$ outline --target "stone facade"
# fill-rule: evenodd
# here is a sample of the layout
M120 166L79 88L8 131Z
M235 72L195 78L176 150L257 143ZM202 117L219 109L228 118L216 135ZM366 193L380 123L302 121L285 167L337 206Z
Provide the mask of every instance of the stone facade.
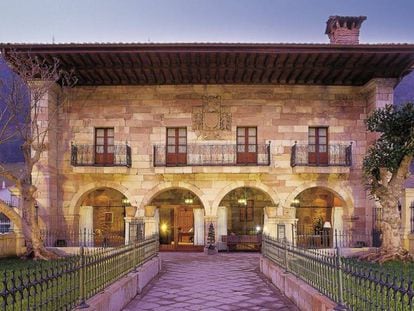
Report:
M203 205L206 222L216 222L220 202L227 193L239 187L252 187L267 193L275 206L286 210L285 215L290 214L292 200L304 190L314 187L321 187L330 191L343 201L342 222L342 229L366 230L372 226L372 204L362 182L362 160L368 145L374 137L366 132L364 122L368 114L374 109L388 103L392 103L394 80L376 79L363 86L236 85L99 86L95 87L82 86L71 89L67 95L67 101L58 110L56 138L34 173L36 177L45 176L50 178L36 178L39 187L38 200L41 206L40 215L47 227L78 227L81 204L86 195L97 188L107 187L120 191L137 209L136 216L143 220L145 208L158 193L171 188L181 188L189 190L197 196ZM237 126L256 126L258 144L270 143L271 161L270 166L207 166L153 167L153 145L166 143L166 127L187 127L187 144L207 143L212 144L235 143ZM291 147L296 142L308 143L308 129L313 126L328 126L329 144L352 144L352 164L351 168L337 167L307 167L298 171L290 166ZM71 165L71 144L94 144L95 128L114 127L115 143L127 144L131 147L132 167L98 167L92 166L76 167ZM212 136L199 135L200 127L194 128L194 111L201 107L206 96L219 96L227 116L231 114L230 130L218 127ZM49 94L45 100L50 105L54 105L53 95ZM274 214L273 223L277 223L278 214ZM285 222L294 223L293 215Z

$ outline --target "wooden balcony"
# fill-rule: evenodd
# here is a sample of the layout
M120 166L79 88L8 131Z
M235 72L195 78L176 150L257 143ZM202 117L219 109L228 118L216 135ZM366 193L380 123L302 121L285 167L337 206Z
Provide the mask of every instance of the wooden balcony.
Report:
M314 150L307 144L299 144L295 143L292 147L291 152L291 166L295 173L349 173L352 162L352 144L348 145L344 144L331 144L327 146L327 159L321 160L318 156L314 157ZM309 159L309 155L313 154L311 162Z
M153 161L154 167L168 167L203 166L270 166L270 144L253 145L252 150L255 155L254 157L251 156L252 152L249 152L249 157L247 161L242 152L238 152L238 146L235 144L210 145L200 144L188 144L183 152L184 158L180 156L180 161L170 161L171 157L167 157L167 150L165 145L155 145L153 149Z

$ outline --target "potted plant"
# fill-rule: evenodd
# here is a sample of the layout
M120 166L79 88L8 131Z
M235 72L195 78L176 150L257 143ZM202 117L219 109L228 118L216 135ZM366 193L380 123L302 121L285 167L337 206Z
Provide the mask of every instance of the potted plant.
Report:
M210 255L218 253L218 251L215 244L215 231L213 223L210 223L209 227L208 232L207 240L208 244L205 249L205 254L206 252L209 256Z

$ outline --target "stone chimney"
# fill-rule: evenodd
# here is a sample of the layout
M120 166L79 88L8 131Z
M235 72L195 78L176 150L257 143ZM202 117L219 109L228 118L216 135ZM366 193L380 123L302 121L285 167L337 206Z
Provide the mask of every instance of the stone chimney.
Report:
M359 44L359 40L360 28L362 24L366 19L366 16L330 16L327 23L325 34L327 34L330 40L330 44L348 44L350 45L355 44Z

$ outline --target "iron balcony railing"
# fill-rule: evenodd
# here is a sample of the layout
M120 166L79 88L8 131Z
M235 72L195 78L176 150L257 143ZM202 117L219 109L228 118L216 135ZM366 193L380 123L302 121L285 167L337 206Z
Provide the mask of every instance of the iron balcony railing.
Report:
M169 166L269 166L271 161L270 148L270 144L260 144L251 146L253 152L248 153L249 160L245 160L243 157L244 153L238 151L238 145L234 144L216 144L212 145L208 144L188 144L184 153L185 161L176 162L172 161L167 161L167 150L165 145L154 145L153 150L153 159L154 167Z
M336 144L328 145L327 156L327 161L323 161L318 158L318 155L315 156L315 161L309 161L309 154L314 151L315 146L311 146L307 144L297 144L296 141L291 150L291 167L300 166L345 166L349 167L352 166L352 144L348 145L340 144Z
M113 152L106 154L106 159L98 162L96 155L96 146L87 144L71 144L71 162L72 166L122 166L131 167L131 147L126 144L124 145L116 145L110 147L113 148Z
M265 235L262 240L262 255L289 273L291 273L319 291L337 303L335 310L414 310L414 288L413 284L414 274L413 270L401 263L401 267L394 265L383 266L340 256L340 247L338 246L334 249L325 250L305 249L291 244L283 240L274 239Z

